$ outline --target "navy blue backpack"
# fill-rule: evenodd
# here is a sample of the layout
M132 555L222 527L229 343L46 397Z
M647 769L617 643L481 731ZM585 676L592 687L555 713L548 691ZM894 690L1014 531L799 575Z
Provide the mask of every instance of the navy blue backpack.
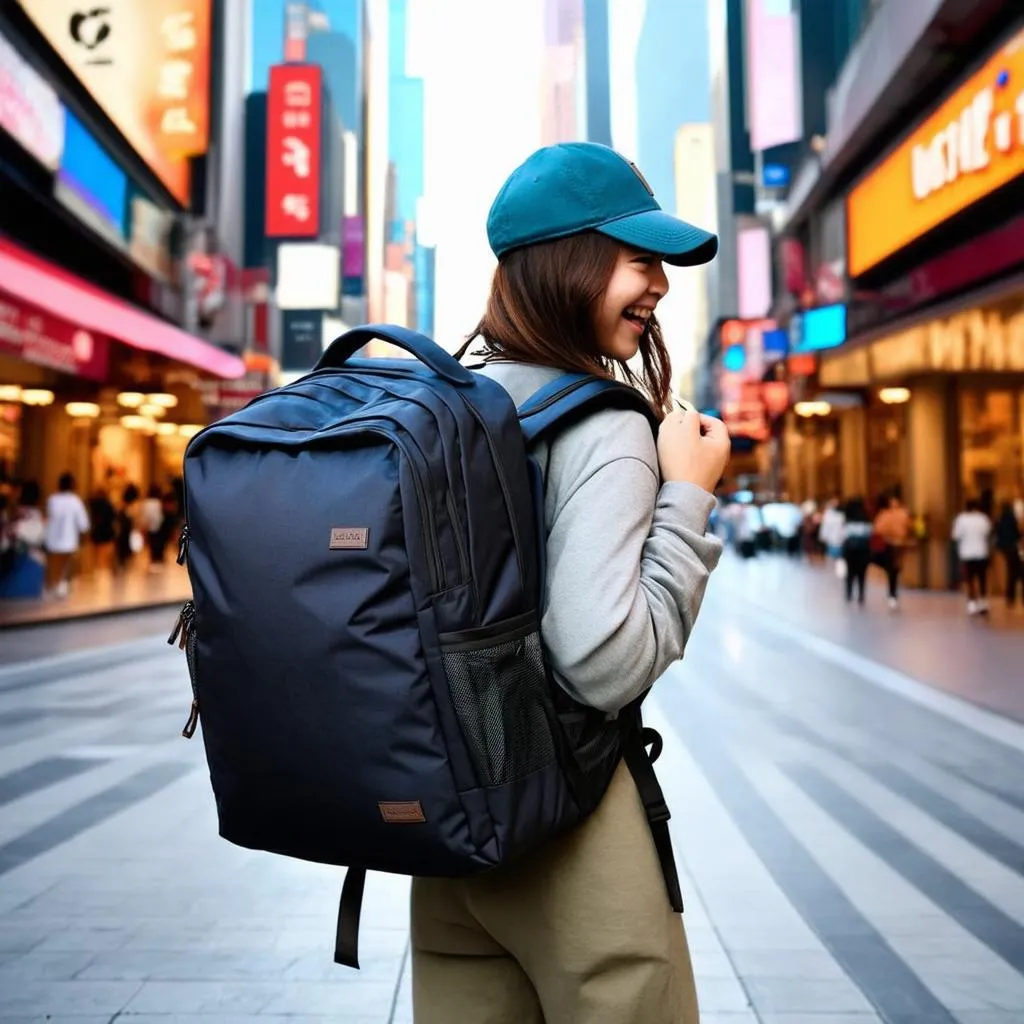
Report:
M190 738L200 719L222 837L246 847L348 868L339 911L335 961L356 967L359 917L366 869L421 876L462 877L507 863L579 823L597 807L619 761L626 758L647 810L673 908L682 910L662 794L652 769L661 739L641 725L638 705L625 709L616 721L571 699L550 677L539 630L543 596L545 538L541 476L529 454L532 443L595 409L616 406L638 409L656 422L643 398L632 388L583 374L568 374L536 393L519 411L499 383L467 369L432 341L402 327L372 325L349 331L330 346L313 372L207 427L190 441L184 458L185 514L179 561L187 564L193 592L169 640L185 649L193 692L192 711L183 733ZM352 358L374 336L391 341L420 360Z

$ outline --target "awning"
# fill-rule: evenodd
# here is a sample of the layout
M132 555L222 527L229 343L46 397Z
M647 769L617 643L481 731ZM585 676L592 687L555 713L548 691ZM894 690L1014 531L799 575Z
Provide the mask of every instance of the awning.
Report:
M79 326L134 348L154 353L197 368L222 379L241 378L247 372L242 359L202 340L189 333L110 294L52 263L33 254L0 235L0 290L42 309L54 316L71 320Z

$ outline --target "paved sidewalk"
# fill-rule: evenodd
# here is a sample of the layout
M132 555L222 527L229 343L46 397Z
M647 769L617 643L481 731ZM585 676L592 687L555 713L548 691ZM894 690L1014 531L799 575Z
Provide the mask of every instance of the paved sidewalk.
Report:
M813 637L775 610L771 573L791 592L800 578L792 566L743 566L725 560L684 660L659 681L646 717L666 738L658 769L668 803L686 904L685 916L704 1024L1021 1024L1024 1014L1024 727L944 694L851 654L842 644ZM361 934L362 972L339 968L330 961L342 872L237 848L219 839L201 738L180 739L191 696L181 652L167 648L161 635L109 649L0 669L0 1024L274 1024L411 1024L407 879L370 875ZM893 657L914 644L909 606L901 626L869 611L855 622L892 632ZM822 589L821 622L839 629Z
M875 567L869 573L866 607L846 604L842 581L836 578L831 565L796 560L773 554L746 561L728 552L713 577L713 589L741 607L748 605L770 612L773 617L961 698L1024 722L1024 608L1008 611L1001 600L993 600L991 616L968 618L963 599L959 594L907 590L902 594L900 611L891 612L887 605L887 591L883 574Z
M106 615L181 604L190 597L191 591L186 570L170 562L159 572L149 572L143 567L134 568L122 576L94 573L73 581L70 595L66 598L20 599L0 600L0 629Z

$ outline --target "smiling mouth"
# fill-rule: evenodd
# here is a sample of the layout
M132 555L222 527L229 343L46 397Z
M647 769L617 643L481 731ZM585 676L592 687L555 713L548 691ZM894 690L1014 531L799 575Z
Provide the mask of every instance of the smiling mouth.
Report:
M622 314L623 318L639 333L643 333L653 312L651 308L647 307L631 306L626 309Z

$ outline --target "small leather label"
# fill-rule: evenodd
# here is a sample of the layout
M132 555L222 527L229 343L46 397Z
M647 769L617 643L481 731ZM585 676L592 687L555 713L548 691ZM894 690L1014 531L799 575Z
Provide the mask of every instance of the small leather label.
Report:
M386 823L424 823L426 819L419 801L406 801L402 802L382 802L378 804L382 817Z
M335 527L331 530L329 550L349 550L366 549L368 545L369 528Z

